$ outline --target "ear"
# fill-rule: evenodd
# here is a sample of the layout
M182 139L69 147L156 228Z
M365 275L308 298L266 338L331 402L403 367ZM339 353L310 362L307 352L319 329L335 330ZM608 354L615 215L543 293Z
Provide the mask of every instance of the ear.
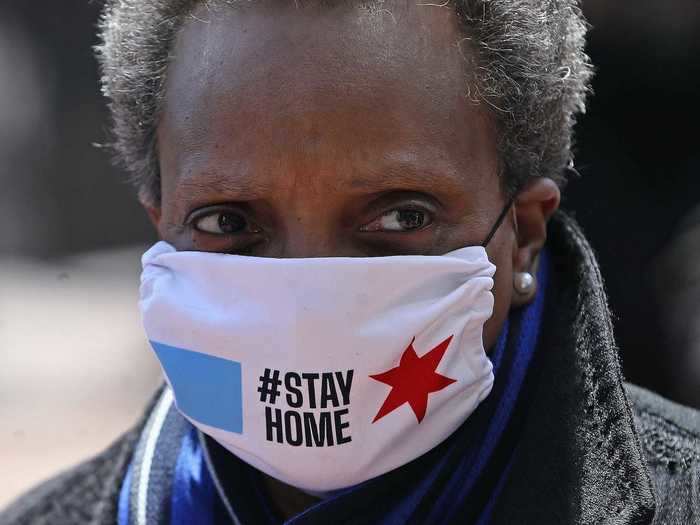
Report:
M560 191L554 180L544 177L539 177L528 182L515 199L513 210L514 216L515 237L513 251L513 274L514 282L525 272L531 274L534 280L532 285L524 293L515 288L512 295L511 306L516 307L529 303L536 296L537 286L536 274L538 256L545 243L547 235L546 231L547 223L552 214L558 209L560 202Z

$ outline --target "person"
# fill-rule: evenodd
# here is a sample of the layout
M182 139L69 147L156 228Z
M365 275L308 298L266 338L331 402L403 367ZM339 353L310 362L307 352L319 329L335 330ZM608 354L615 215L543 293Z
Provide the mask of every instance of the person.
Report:
M98 55L114 122L114 147L139 188L139 196L162 240L144 254L140 304L145 331L167 379L138 425L100 455L40 486L6 509L0 524L302 523L689 524L700 520L700 415L623 381L602 280L593 252L573 218L558 210L561 190L572 171L572 127L585 108L592 69L583 49L587 25L575 0L460 0L442 3L377 0L371 2L111 0L102 14Z

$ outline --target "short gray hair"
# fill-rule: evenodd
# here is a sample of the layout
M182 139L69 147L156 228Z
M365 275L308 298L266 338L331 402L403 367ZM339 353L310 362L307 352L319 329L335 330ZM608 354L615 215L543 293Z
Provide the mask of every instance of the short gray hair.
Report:
M490 106L498 124L500 158L502 166L502 187L511 195L532 177L549 177L562 186L573 163L573 128L577 115L584 112L593 69L584 50L587 25L577 0L447 0L453 2L464 31L463 47L475 62L476 81L469 89L469 96ZM131 175L143 200L156 204L160 202L160 175L157 154L156 130L171 50L177 32L188 15L201 3L236 3L232 0L108 0L98 26L101 40L96 50L101 69L103 92L109 99L112 121L113 148L119 161Z

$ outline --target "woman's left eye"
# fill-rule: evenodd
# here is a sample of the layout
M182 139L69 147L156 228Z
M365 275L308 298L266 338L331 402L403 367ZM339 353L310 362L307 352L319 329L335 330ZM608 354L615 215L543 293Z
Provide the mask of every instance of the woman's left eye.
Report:
M427 212L413 209L394 209L384 213L376 219L359 229L364 232L380 232L384 231L391 232L406 232L419 230L431 224L432 218Z

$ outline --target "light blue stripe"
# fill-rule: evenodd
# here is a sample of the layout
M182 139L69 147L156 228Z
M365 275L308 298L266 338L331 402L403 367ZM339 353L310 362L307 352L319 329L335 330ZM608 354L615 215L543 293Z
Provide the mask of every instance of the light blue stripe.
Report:
M227 431L242 434L243 428L241 370L241 363L180 348L175 347L154 341L150 342L172 386L177 406L184 414L201 423Z
M129 512L130 505L129 505L132 476L132 467L133 463L130 463L125 477L121 486L118 504L117 525L130 525Z

